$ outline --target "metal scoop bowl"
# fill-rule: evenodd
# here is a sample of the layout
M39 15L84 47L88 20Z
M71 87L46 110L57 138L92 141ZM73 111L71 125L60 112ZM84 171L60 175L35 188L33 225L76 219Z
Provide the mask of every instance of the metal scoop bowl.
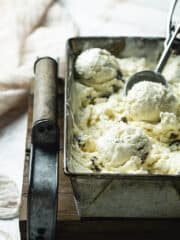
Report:
M144 71L142 71L137 73L130 77L126 83L125 88L125 95L127 95L129 90L132 89L133 86L137 83L143 81L149 81L163 84L164 85L167 87L167 82L166 80L160 73L148 70Z

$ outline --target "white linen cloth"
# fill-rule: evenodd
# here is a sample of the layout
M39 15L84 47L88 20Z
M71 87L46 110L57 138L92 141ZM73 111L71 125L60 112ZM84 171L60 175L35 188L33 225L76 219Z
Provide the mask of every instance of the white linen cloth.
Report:
M1 55L0 62L0 145L1 152L0 159L0 189L2 185L1 176L8 176L12 181L16 183L20 197L22 183L23 165L25 145L26 125L27 118L26 114L20 116L16 114L9 119L9 114L13 111L17 112L25 106L22 104L27 98L27 94L30 82L33 78L33 64L37 57L46 56L50 56L55 58L60 57L60 75L64 77L65 63L65 43L68 38L79 35L88 36L107 35L111 36L128 35L157 36L165 36L167 11L169 7L171 0L162 1L158 0L93 0L89 1L81 0L64 0L60 1L46 0L0 0L0 14L1 18L0 25L0 51ZM18 218L6 221L0 220L0 239L20 239L18 228Z
M0 14L1 18L0 25L0 51L1 55L0 62L0 136L0 147L1 151L0 158L0 240L9 239L19 239L18 223L18 219L10 220L12 218L17 217L19 208L21 193L23 169L23 162L25 151L25 146L26 124L27 117L24 115L17 117L21 108L24 108L24 103L27 98L30 82L33 78L33 64L37 57L46 56L50 56L55 58L59 57L61 60L61 75L63 75L64 69L64 59L66 39L77 34L77 29L65 9L61 7L59 3L52 0L0 0ZM17 118L12 121L13 117ZM8 118L11 114L11 119Z
M0 14L1 18L0 25L0 50L1 54L0 63L0 115L4 114L7 111L18 104L27 94L27 90L33 75L33 63L37 57L40 57L45 55L49 55L53 57L60 57L64 61L65 43L66 39L76 34L76 29L70 17L58 3L56 3L52 0L37 0L39 1L31 0L0 0Z

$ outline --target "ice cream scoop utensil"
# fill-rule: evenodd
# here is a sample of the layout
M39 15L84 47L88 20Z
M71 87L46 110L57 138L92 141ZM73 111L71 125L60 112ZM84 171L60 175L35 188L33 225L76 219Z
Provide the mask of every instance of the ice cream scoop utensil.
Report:
M170 50L173 43L176 37L180 30L180 25L179 23L171 37L170 38L166 47L165 47L160 59L155 70L155 72L157 72L161 73L167 61L170 54Z
M124 91L125 95L127 95L128 91L133 87L133 85L141 81L148 81L160 83L166 86L167 86L167 84L166 80L161 74L161 73L163 69L166 64L169 57L171 48L174 41L176 37L180 30L180 24L178 24L173 33L168 40L168 42L166 38L165 43L165 47L163 52L157 65L157 66L154 71L148 70L139 72L130 77L126 83ZM174 7L172 10L174 11ZM166 44L167 42L167 46Z

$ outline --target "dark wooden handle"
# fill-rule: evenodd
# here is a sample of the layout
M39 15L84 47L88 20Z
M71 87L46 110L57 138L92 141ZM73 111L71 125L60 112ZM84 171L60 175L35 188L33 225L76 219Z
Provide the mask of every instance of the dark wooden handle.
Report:
M47 120L55 122L56 120L56 100L57 92L56 88L57 76L57 63L53 58L47 57L42 57L44 58L40 58L35 62L34 67L35 71L34 92L34 96L33 117L33 123L34 123L40 120Z

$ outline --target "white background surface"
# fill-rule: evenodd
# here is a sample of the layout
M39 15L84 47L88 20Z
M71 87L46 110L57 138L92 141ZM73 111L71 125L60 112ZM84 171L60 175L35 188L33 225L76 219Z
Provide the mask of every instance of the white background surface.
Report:
M81 35L128 35L165 36L167 11L169 6L170 0L115 0L93 0L89 1L81 0L63 0L63 5L72 17L79 29ZM27 114L20 114L15 120L10 119L7 124L0 129L0 147L1 151L0 158L0 174L4 174L9 176L17 183L20 193L21 191L25 150L25 142L26 130ZM0 221L0 231L3 230L9 232L13 239L19 239L18 226L18 219L8 221ZM4 121L1 117L1 122Z

